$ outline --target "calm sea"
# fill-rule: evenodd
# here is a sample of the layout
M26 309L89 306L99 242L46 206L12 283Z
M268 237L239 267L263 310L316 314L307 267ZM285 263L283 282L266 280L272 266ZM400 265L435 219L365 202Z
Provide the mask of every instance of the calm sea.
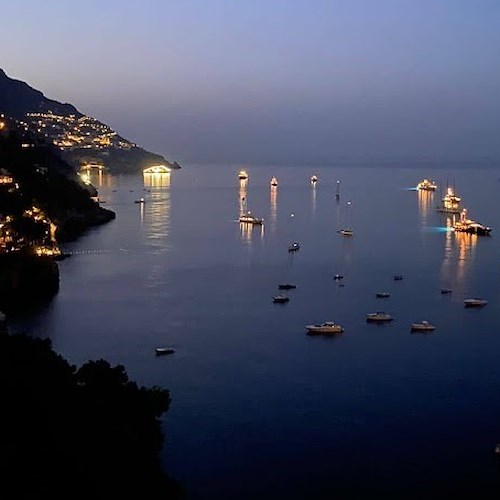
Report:
M76 254L60 263L62 289L47 308L30 318L17 318L15 329L51 339L56 350L76 365L100 357L125 366L131 378L144 385L170 389L173 402L164 422L167 439L163 460L167 471L185 485L191 499L279 499L449 498L468 493L485 499L500 486L500 463L493 451L500 438L500 296L499 284L500 178L499 170L386 168L248 168L249 183L240 186L237 167L187 167L163 177L95 175L92 179L106 205L118 213L115 221L95 229L65 248ZM446 231L446 216L435 211L447 184L454 186L472 218L494 228L491 237L475 237ZM334 338L306 336L305 325L329 320L341 323L346 332ZM236 220L242 207L265 220L263 227L242 228ZM272 303L281 282L297 283L286 305ZM391 313L395 321L386 325L367 324L365 314L381 310ZM410 323L425 319L437 326L433 334L410 334ZM416 192L410 189L426 176L440 185L435 193ZM480 296L490 303L481 310L463 308L463 299ZM155 357L156 346L175 346L174 355ZM343 237L336 232L347 224L355 231L353 237ZM292 255L286 250L292 241L300 242L300 250ZM279 186L272 191L269 184L272 175L277 177ZM314 173L320 178L314 189L308 180ZM380 291L391 293L388 299L374 297ZM341 281L332 280L335 273L345 276ZM394 274L404 275L402 281L393 281ZM440 288L450 288L452 293L443 295ZM340 198L334 196L339 180Z

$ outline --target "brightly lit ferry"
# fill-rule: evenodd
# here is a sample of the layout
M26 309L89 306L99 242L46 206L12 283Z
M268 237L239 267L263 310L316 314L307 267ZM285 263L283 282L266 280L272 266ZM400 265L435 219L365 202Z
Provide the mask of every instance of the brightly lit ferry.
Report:
M417 190L431 191L435 191L437 189L437 185L433 182L426 178L425 179L417 184Z

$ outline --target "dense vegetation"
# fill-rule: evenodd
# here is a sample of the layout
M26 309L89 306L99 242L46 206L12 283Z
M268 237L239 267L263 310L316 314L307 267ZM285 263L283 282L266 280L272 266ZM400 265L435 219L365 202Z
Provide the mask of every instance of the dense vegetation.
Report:
M4 331L0 333L0 393L2 404L0 415L0 460L1 492L11 492L10 498L64 498L78 496L92 498L117 498L121 496L147 498L180 498L182 494L178 484L163 473L160 466L159 454L163 441L159 417L168 410L170 400L168 391L156 387L144 388L129 380L124 368L120 365L113 367L103 360L91 361L77 369L52 350L50 341L46 339L35 339L22 335L11 335Z

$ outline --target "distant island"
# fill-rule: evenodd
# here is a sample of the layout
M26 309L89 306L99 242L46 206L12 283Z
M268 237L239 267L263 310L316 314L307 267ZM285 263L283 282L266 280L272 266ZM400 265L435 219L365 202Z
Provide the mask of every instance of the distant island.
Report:
M72 105L49 99L41 92L31 87L26 83L9 77L0 68L0 113L15 120L25 130L40 134L60 150L62 157L77 170L88 164L102 165L111 172L124 173L140 172L146 168L156 165L164 165L171 169L180 169L180 164L169 161L161 155L147 151L124 138L110 127L94 118L83 114Z

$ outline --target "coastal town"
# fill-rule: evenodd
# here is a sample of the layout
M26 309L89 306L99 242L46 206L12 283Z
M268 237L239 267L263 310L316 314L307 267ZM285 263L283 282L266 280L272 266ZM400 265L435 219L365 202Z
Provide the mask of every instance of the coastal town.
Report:
M27 129L35 130L49 140L63 151L69 151L77 149L83 149L101 151L110 148L114 148L124 150L129 150L138 146L119 135L111 128L92 117L84 115L79 116L74 114L66 115L58 114L51 111L37 113L27 113L24 119L20 121L20 125Z

